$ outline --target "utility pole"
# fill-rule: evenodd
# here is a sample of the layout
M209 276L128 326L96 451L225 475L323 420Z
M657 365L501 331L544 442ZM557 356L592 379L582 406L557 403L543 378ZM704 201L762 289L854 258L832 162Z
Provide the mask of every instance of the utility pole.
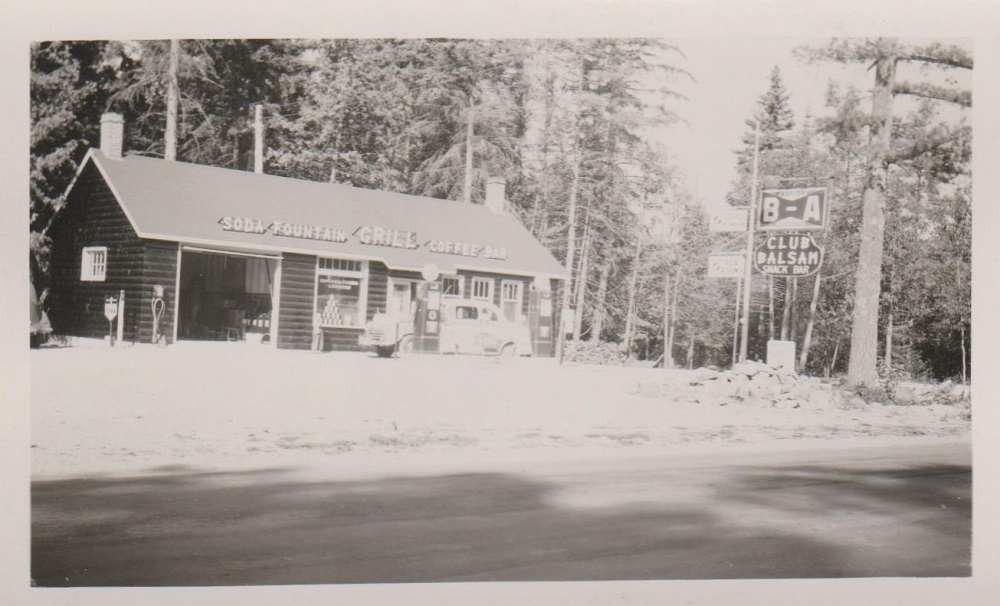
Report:
M259 103L254 106L254 172L257 174L263 174L263 106Z
M165 148L164 159L171 161L176 160L177 144L177 122L179 95L178 77L180 49L178 40L173 38L170 42L169 59L169 68L167 82L167 107L165 137Z
M741 339L739 360L742 362L747 360L750 298L751 288L752 264L754 237L754 226L756 217L759 158L759 147L760 125L758 121L755 127L754 144L753 169L751 187L751 198L750 202L746 252L744 263L745 264L742 319L741 320Z

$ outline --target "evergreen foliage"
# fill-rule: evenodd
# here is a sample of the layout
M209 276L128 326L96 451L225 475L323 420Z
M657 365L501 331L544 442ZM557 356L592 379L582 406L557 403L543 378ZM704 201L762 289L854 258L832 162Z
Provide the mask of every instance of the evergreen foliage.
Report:
M668 159L670 151L650 141L649 131L675 122L676 80L690 76L676 65L682 49L660 40L615 38L568 40L371 39L357 40L183 40L176 78L179 91L178 160L252 171L254 105L264 106L266 173L482 203L487 177L505 177L510 211L572 272L564 300L577 312L571 352L614 352L608 359L662 359L667 366L724 366L730 364L737 311L735 282L705 276L709 252L742 249L744 240L708 232L708 216ZM795 118L791 95L776 65L748 121L742 148L735 152L738 175L728 198L737 207L748 204L755 125L760 124L760 186L827 185L832 205L830 229L817 237L827 253L821 274L798 281L755 277L751 293L750 358L764 358L767 340L785 333L803 346L814 285L820 284L809 349L802 370L814 374L844 373L855 336L857 300L873 293L856 285L863 231L871 227L864 205L875 184L884 185L884 247L877 273L874 333L886 372L942 378L967 376L971 320L971 132L966 122L943 116L938 100L968 106L967 90L898 77L890 92L921 101L892 111L890 146L880 146L875 136L883 125L865 106L869 93L831 84L824 115ZM127 152L163 156L170 42L154 41L38 42L31 51L31 278L41 292L47 284L47 228L87 149L98 144L100 115L109 109L125 113ZM872 63L890 57L900 65L929 64L939 69L971 68L971 59L962 49L934 44L915 47L883 41L839 41L800 52L806 59Z

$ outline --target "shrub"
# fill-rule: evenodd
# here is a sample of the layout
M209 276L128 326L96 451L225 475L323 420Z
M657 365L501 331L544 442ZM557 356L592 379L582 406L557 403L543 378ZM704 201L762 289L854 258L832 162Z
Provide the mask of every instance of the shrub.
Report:
M616 366L623 366L627 358L625 349L621 344L601 341L566 341L564 355L566 361L585 364Z

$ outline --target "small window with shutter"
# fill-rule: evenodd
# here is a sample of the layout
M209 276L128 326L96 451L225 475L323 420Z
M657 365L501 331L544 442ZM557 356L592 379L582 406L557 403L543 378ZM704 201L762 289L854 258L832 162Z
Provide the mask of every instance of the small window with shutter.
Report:
M101 246L95 247L85 247L82 252L81 273L80 281L105 281L106 277L107 263L107 247Z

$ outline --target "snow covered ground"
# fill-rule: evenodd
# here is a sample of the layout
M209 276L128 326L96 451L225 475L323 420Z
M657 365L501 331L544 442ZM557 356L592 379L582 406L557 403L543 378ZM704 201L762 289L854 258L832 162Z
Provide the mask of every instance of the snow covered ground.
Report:
M735 444L773 448L804 441L970 439L969 401L929 404L926 397L904 406L869 403L817 380L698 371L558 365L551 360L412 355L398 359L382 359L366 354L293 352L242 343L183 343L162 349L146 346L110 348L98 342L78 341L73 345L31 351L31 427L32 477L39 478L197 469L282 466L303 463L360 467L376 461L469 461L482 456L529 459L536 454L603 456L653 453L656 449L715 448Z

